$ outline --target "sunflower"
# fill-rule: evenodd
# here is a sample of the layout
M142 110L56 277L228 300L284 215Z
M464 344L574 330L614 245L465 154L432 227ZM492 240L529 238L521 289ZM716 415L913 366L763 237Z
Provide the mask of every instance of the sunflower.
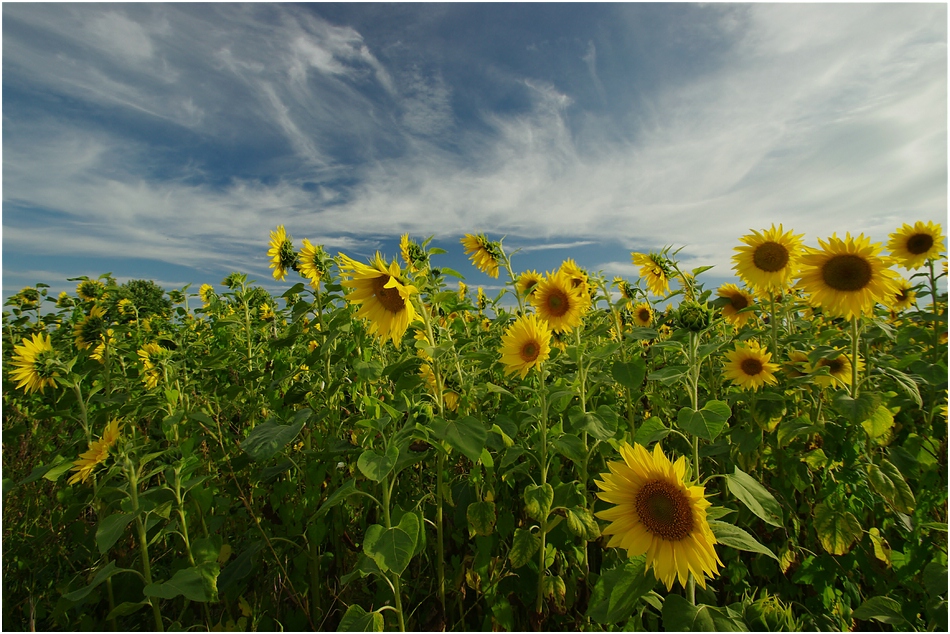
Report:
M368 266L355 261L340 253L340 271L343 278L342 284L352 289L344 298L352 304L361 305L355 316L370 320L369 331L382 339L391 339L397 348L410 323L417 318L410 296L418 292L415 286L403 282L401 278L402 273L395 259L387 266L378 251Z
M646 554L646 564L669 591L677 579L684 588L691 573L701 587L705 588L705 578L718 576L718 567L723 565L715 551L717 541L708 524L706 510L709 506L703 486L689 486L685 481L686 459L683 455L673 463L666 457L658 442L651 453L641 445L624 443L620 448L623 462L608 462L609 473L601 474L602 480L594 480L601 490L597 494L599 498L616 506L596 513L597 517L612 522L602 533L611 536L608 547L625 548L630 557Z
M55 306L58 308L67 308L75 305L73 300L66 291L62 291L59 295L56 302Z
M518 292L524 295L529 295L533 293L538 283L543 280L543 276L534 270L524 272L520 275L516 283L516 288Z
M761 386L767 384L776 384L777 380L774 374L778 369L778 365L770 362L771 353L765 352L754 342L749 342L748 346L737 343L735 351L725 353L728 360L724 364L724 376L730 379L743 390L751 389L755 392Z
M829 371L828 375L821 374L813 377L816 384L824 388L843 388L852 385L852 365L849 357L846 354L842 353L837 356L832 358L819 358L809 370L813 372L823 367L827 367ZM860 373L865 365L859 356L858 363L858 370Z
M905 223L901 228L891 235L887 247L893 257L903 267L907 269L917 269L923 266L928 260L937 258L942 254L944 238L941 225L930 222L917 221L913 226Z
M76 347L81 350L93 348L99 344L105 331L106 322L103 318L106 309L101 306L94 306L86 317L74 327L73 332Z
M562 263L559 269L567 275L571 281L572 287L577 288L581 288L583 294L589 293L588 281L588 277L587 273L578 267L574 260L569 258Z
M458 285L458 289L457 293L459 301L463 301L467 298L468 289L467 285L463 282L459 281Z
M420 266L423 267L428 263L428 258L424 249L414 241L410 239L409 234L407 233L401 236L400 243L400 250L401 256L409 271L414 272L418 270Z
M580 287L574 287L571 280L564 271L559 271L550 275L536 285L534 291L529 298L530 303L537 309L539 316L547 322L551 329L557 332L562 332L573 328L579 325L589 305L589 298L586 294L582 295Z
M492 278L497 278L499 273L499 261L501 257L500 249L498 244L488 240L486 236L480 233L476 235L470 234L466 234L460 241L465 248L465 253L470 254L470 258L475 267Z
M51 343L50 336L43 333L33 333L32 340L24 339L21 344L14 347L14 355L12 362L15 368L12 372L12 377L17 383L16 388L23 388L28 394L37 391L43 392L46 386L55 386L55 377L59 376L55 369L57 359Z
M77 472L66 482L70 485L80 482L84 483L92 473L96 466L105 462L108 457L110 448L116 443L120 435L118 419L113 419L107 426L101 438L90 443L86 452L82 453L74 463L74 467L70 470Z
M124 298L120 299L117 305L118 312L123 315L129 316L133 316L136 312L136 308L133 302L130 299Z
M769 230L757 231L753 230L751 234L739 239L747 245L734 248L738 253L732 258L735 263L734 269L742 280L749 286L762 291L782 291L790 284L794 276L802 248L801 235L794 235L792 231L784 232L781 223L776 230L774 223Z
M791 350L788 354L788 362L782 364L782 370L789 378L798 378L806 376L812 371L812 367L806 353L799 350Z
M165 357L168 351L155 342L145 344L142 348L138 350L137 354L143 365L141 373L143 382L147 390L156 387L163 376L161 369L156 367L156 363L160 360Z
M301 275L309 280L312 288L317 289L320 281L326 273L328 269L326 261L327 256L321 245L314 245L307 239L302 239L303 246L298 256L298 270Z
M649 327L653 321L653 310L649 304L644 302L640 302L632 308L633 323L641 327Z
M613 284L618 287L623 298L631 301L635 299L635 294L637 289L624 279L618 276L613 279Z
M101 341L90 354L90 358L104 364L105 363L106 341L114 339L114 331L110 327L101 337Z
M269 303L265 302L260 305L259 310L259 316L261 320L268 321L275 319L275 314L272 308Z
M82 280L77 286L76 293L83 301L93 301L101 297L105 289L104 284L98 280Z
M887 268L889 262L878 256L879 244L873 244L862 234L853 240L848 232L845 241L833 235L827 243L819 239L822 250L809 248L803 258L799 286L809 294L809 302L814 306L821 306L825 313L833 317L843 317L847 319L873 313L875 303L884 302L896 293L898 275Z
M550 356L550 349L551 331L547 323L535 314L520 316L517 321L508 327L502 338L502 346L499 350L501 357L501 362L505 367L505 373L509 375L518 372L523 380L531 368L537 367Z
M905 279L901 278L897 280L897 289L895 293L887 299L885 303L889 304L893 311L908 310L916 301L916 293L913 289L913 286Z
M484 292L482 287L478 286L476 294L476 305L479 312L483 312L488 306L488 299Z
M278 225L277 230L270 232L270 247L267 254L271 261L270 266L274 269L273 274L273 278L278 281L282 281L286 277L288 269L297 270L297 257L291 240L287 235L283 225Z
M634 265L640 266L640 276L645 279L648 287L654 294L661 297L666 295L670 292L669 285L669 280L672 274L671 268L667 260L661 254L653 253L648 254L632 253L632 261Z
M216 299L216 294L212 285L208 284L202 284L199 290L199 297L205 307L209 306L215 297Z
M754 311L750 311L739 313L741 310L754 305L754 299L751 294L734 284L728 283L723 285L717 290L717 294L721 297L727 298L730 302L723 307L722 310L723 317L738 330L742 328L750 319L754 319L755 315Z

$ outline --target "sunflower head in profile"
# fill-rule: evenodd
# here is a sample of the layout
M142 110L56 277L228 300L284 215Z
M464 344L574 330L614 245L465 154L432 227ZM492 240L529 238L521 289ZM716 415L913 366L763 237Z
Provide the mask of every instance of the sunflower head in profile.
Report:
M635 300L637 288L619 276L613 279L612 284L618 288L623 298L631 301Z
M483 289L480 285L476 290L476 307L480 313L487 309L489 302L488 298L485 294Z
M410 323L417 318L411 299L411 295L418 292L414 286L403 281L401 271L396 261L392 261L388 266L378 251L368 266L355 261L340 253L340 269L343 285L352 289L345 297L347 301L360 307L355 316L369 320L370 324L369 331L384 340L391 339L397 348Z
M270 259L270 267L273 268L273 278L278 281L282 281L286 277L288 269L297 270L297 257L291 239L287 234L283 225L278 225L276 231L271 231L269 247L267 254Z
M809 367L812 373L824 368L828 368L828 374L821 373L813 376L814 382L822 388L844 388L852 385L852 364L849 357L842 352L836 356L833 355L829 358L819 358ZM864 362L858 358L858 369L859 373L864 369Z
M681 457L674 463L669 460L658 443L651 454L641 445L623 444L620 449L623 461L607 463L610 473L601 474L602 480L594 480L599 488L598 497L615 506L596 513L597 517L612 522L602 533L611 536L607 546L626 549L629 557L646 554L646 567L652 568L657 579L665 584L669 592L677 579L684 588L691 573L701 587L705 588L705 579L717 576L719 567L723 565L715 551L717 541L708 524L706 509L710 506L702 486L691 486L685 481L686 457Z
M798 285L809 295L809 304L820 306L827 315L849 319L872 314L876 302L886 302L896 293L898 276L888 268L889 261L879 256L879 244L873 244L862 234L853 240L849 233L843 241L834 235L826 242L819 239L820 249L809 248L803 257Z
M13 380L17 382L16 388L23 388L28 394L37 391L42 393L46 387L55 387L55 378L59 376L58 370L59 364L58 357L52 346L50 335L43 333L34 333L31 339L23 339L19 345L14 346L14 353L12 361L14 368L11 373Z
M654 315L654 311L648 303L644 302L640 302L634 306L631 310L634 325L641 327L648 327L653 323Z
M530 303L536 308L539 317L548 323L551 329L556 332L563 332L579 325L590 304L589 295L581 292L582 288L574 286L569 276L561 270L547 276L536 285L534 291L529 298Z
M657 253L642 254L637 252L631 254L633 264L640 267L640 275L645 281L647 286L654 295L663 297L670 293L669 280L674 274L671 264L664 255Z
M571 281L572 287L582 289L583 294L589 293L589 285L588 281L589 277L587 273L577 265L573 259L569 258L561 264L559 271L564 272Z
M939 258L943 251L943 244L944 238L941 225L938 223L917 221L913 226L905 223L901 228L891 235L887 247L894 259L904 268L912 270L922 267L929 260Z
M459 280L457 295L460 302L465 300L467 296L468 292L468 286L463 282Z
M908 280L901 278L896 282L896 292L885 303L889 304L892 311L902 311L911 308L916 302L916 293Z
M80 282L77 286L76 292L80 299L84 301L94 301L102 297L105 290L104 284L98 280L87 279Z
M425 268L428 264L428 256L424 248L410 238L408 233L401 235L400 244L400 254L408 270L412 272Z
M107 426L101 438L90 443L87 451L82 453L74 463L74 467L70 470L77 472L66 482L71 485L77 482L85 482L99 464L103 464L108 457L109 451L118 440L120 436L119 419L113 419Z
M499 273L499 266L502 255L499 243L488 240L483 233L477 234L467 234L460 240L465 249L465 254L469 255L474 266L479 270L492 278L497 278Z
M519 293L526 296L532 294L538 283L543 280L543 276L535 270L531 270L522 273L516 282L516 288Z
M551 331L547 323L533 314L521 316L512 324L507 329L501 340L503 344L499 350L500 360L505 369L505 373L509 375L518 373L523 380L530 370L537 367L550 356Z
M311 287L316 290L321 280L329 270L329 257L326 253L321 245L314 245L307 239L302 239L303 245L298 256L298 271L300 275L309 280Z
M106 331L105 308L101 306L94 306L81 322L75 325L73 332L74 339L76 347L81 350L92 349L99 345Z
M208 307L211 303L217 296L212 285L208 284L202 284L199 290L199 297L205 307Z
M141 376L146 389L152 389L156 387L163 376L163 372L157 365L162 360L168 356L169 351L161 346L157 343L152 342L146 344L138 350L137 355L142 363Z
M807 353L800 350L791 350L788 354L788 361L782 364L781 369L789 378L798 378L806 376L811 372L812 368Z
M756 391L760 387L767 384L776 384L777 380L774 374L778 369L778 364L770 362L771 354L762 350L757 343L750 341L745 345L737 342L735 350L725 354L727 359L724 365L724 376L743 390L751 390Z
M58 308L67 308L72 307L75 303L73 299L69 295L66 291L62 291L57 298L55 306Z
M722 313L727 322L734 326L736 330L740 329L750 320L755 318L755 311L748 311L741 313L739 311L754 305L754 298L752 294L740 288L734 284L728 283L721 286L717 291L718 296L728 299L728 303L722 307Z
M733 268L745 283L756 290L767 291L775 290L782 291L790 284L794 276L802 247L802 235L795 235L792 231L784 232L781 224L776 228L773 223L770 229L761 232L753 230L751 234L740 238L744 245L734 249L737 253L732 258L735 264Z

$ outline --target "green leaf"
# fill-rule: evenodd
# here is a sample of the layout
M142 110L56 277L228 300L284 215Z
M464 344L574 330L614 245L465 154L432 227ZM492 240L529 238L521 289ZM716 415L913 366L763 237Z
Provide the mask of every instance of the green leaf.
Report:
M574 462L581 464L585 462L587 457L582 440L574 434L565 434L553 440L553 444L556 451Z
M698 411L688 407L681 408L677 417L678 425L685 431L712 442L721 433L731 415L731 410L725 402L714 400L710 400Z
M233 560L228 564L220 574L217 581L218 590L223 593L235 583L248 575L252 571L257 554L264 548L264 541L258 540L253 542Z
M773 431L785 415L787 410L785 400L781 395L771 392L763 392L755 397L753 401L752 412L754 420L758 423L761 428L769 432Z
M744 551L760 553L768 556L780 563L778 557L769 549L756 540L753 536L744 530L731 524L715 520L708 520L709 526L718 542L724 545Z
M143 593L148 596L170 599L180 595L190 600L198 602L206 602L216 600L217 594L216 582L219 572L218 563L206 563L177 571L170 580L160 583L153 583L144 587Z
M894 425L894 419L893 415L887 407L880 405L868 419L861 423L870 440L880 446L887 445L890 438L890 432Z
M658 331L652 328L644 327L633 327L625 334L625 338L633 340L652 340L659 337Z
M544 485L527 485L524 490L525 508L528 515L539 522L544 520L549 515L554 497L554 492L553 487L549 484L545 483Z
M296 438L304 426L305 421L290 425L281 425L271 418L253 428L244 441L240 443L243 450L255 461L267 460L275 455L286 445Z
M134 514L116 513L103 518L100 522L96 534L96 540L100 554L105 554L116 542L123 534L127 526L134 518Z
M852 615L854 619L865 620L873 619L891 625L898 625L907 624L901 613L901 607L898 602L888 597L878 596L867 600L863 603L854 611Z
M912 513L916 503L914 495L898 469L886 459L882 459L880 465L868 465L868 481L872 489L883 497L898 511L907 514Z
M376 482L382 482L385 477L392 471L395 466L399 456L399 452L398 448L395 444L391 444L388 448L385 454L381 454L374 450L368 449L363 452L358 459L357 464L358 467L365 477Z
M380 632L384 631L384 620L382 614L377 611L367 612L359 605L353 604L348 607L341 620L338 626L340 631L355 632Z
M617 383L633 392L637 392L641 389L646 373L646 363L641 357L628 362L620 361L615 361L611 368L611 375Z
M655 417L650 417L640 425L636 432L634 440L637 443L646 447L652 443L661 440L670 434L671 430L667 428L659 418Z
M935 599L939 597L946 596L948 592L948 571L947 566L941 564L936 561L932 561L923 569L923 584L931 598Z
M109 563L97 572L90 584L78 590L65 594L63 597L72 602L79 602L87 596L99 585L114 575L124 572L131 572L135 573L136 571L129 569L117 568L114 561L110 561Z
M869 537L872 543L874 553L876 558L890 566L891 564L891 549L888 543L881 535L879 529L874 527L869 530Z
M44 472L42 476L45 479L51 482L56 482L60 477L74 466L74 461L64 460L61 463L55 464Z
M820 541L825 550L834 555L842 555L848 552L851 546L861 535L863 531L856 517L840 505L832 505L822 501L814 508L815 527Z
M566 510L566 517L568 529L576 535L588 541L592 541L596 539L600 536L600 528L593 516L586 508L577 507Z
M368 361L356 361L353 365L353 369L362 380L367 382L371 382L379 379L383 372L383 366L379 362L372 360Z
M622 564L603 573L597 581L591 596L586 616L601 624L611 624L625 622L631 615L641 597L652 589L657 583L656 577L646 568L644 555L625 560Z
M411 559L415 549L415 532L411 535L400 526L387 529L377 524L373 524L367 528L363 544L363 550L366 555L372 558L383 571L392 571L399 575L405 570Z
M354 479L350 479L345 482L328 497L315 513L313 517L314 520L324 515L334 506L345 500L345 498L357 490Z
M688 369L688 367L684 365L676 365L672 366L668 366L649 374L647 378L651 381L657 381L664 384L670 384L685 376Z
M751 510L756 515L768 524L778 527L782 527L783 516L781 506L773 496L760 483L736 466L733 474L726 474L727 485L731 493Z
M494 531L496 519L495 503L488 501L480 501L472 503L468 506L466 514L470 530L475 534L486 536L491 535Z
M692 605L689 600L679 595L669 594L664 601L662 610L663 626L668 631L748 631L748 628L739 615L728 608L720 608L704 605Z
M151 603L147 600L139 602L124 602L118 605L112 610L109 613L106 618L109 620L122 616L127 616L134 613L143 607Z
M599 412L588 412L580 415L576 421L573 416L571 421L575 428L587 432L598 440L603 441L614 437L617 431L617 421L615 417L604 416Z
M509 560L513 568L517 569L528 563L540 547L541 543L540 538L535 535L529 530L520 528L515 530L511 549L509 553Z
M452 447L460 452L474 462L479 460L487 439L487 432L483 424L477 419L467 416L456 420L446 421L440 418L436 418L431 421L430 426L434 434L441 440L445 440Z
M819 427L812 424L810 420L806 417L802 416L789 420L783 420L779 425L777 429L777 436L780 449L786 447L791 441L799 436L806 435L821 431Z
M869 418L873 413L877 407L880 399L878 395L874 393L865 391L860 393L857 399L853 399L847 391L840 391L835 393L832 399L833 407L841 414L847 417L850 422L857 424Z

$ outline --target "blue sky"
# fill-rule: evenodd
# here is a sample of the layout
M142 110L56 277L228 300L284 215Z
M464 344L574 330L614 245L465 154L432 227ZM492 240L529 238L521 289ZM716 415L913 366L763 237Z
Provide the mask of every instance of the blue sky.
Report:
M119 281L146 278L168 289L218 282L230 271L243 272L274 292L292 285L272 281L266 255L270 230L283 223L299 248L302 237L360 259L379 249L391 257L403 232L450 250L435 263L460 270L470 286L500 287L470 266L458 241L463 233L481 231L517 250L515 270L556 268L568 256L589 270L636 279L629 252L676 246L686 267L711 265L706 287L733 280L730 257L741 235L779 223L804 235L808 246L834 233L865 233L880 242L904 222L947 220L947 4L101 4L3 3L3 23L3 297L41 281L56 291L75 289L65 278L111 272Z

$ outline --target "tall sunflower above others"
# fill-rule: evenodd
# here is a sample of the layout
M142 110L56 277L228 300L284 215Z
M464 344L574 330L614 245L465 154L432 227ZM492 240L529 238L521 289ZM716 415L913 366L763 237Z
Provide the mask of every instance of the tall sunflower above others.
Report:
M898 292L899 276L888 268L890 259L879 256L880 245L860 234L854 239L848 233L843 241L834 234L826 242L819 239L820 249L809 248L803 257L798 285L809 295L809 303L813 306L820 306L829 316L850 319L872 314L876 303L890 303L890 299Z
M717 541L708 524L705 510L710 506L702 486L690 486L685 482L686 458L681 457L674 463L669 460L657 442L652 454L639 444L631 446L625 443L619 448L623 462L608 462L609 473L601 474L602 480L594 480L601 490L597 494L599 498L616 506L597 513L597 517L612 522L602 533L612 536L607 546L626 549L630 557L646 554L646 566L653 569L655 576L670 590L677 579L684 588L691 573L701 587L705 588L705 578L718 576L718 567L723 565L715 551L714 545Z
M943 244L944 238L941 225L938 223L917 221L913 226L905 223L901 228L891 235L887 247L894 259L903 267L910 270L914 270L924 266L929 259L938 259L943 252Z
M370 332L384 339L391 339L397 348L410 323L418 317L410 299L411 295L419 291L414 286L403 281L402 274L397 262L393 260L388 266L378 251L368 266L355 261L343 254L339 254L342 285L352 289L345 297L348 302L359 306L356 316L370 320Z
M278 225L277 230L270 233L270 247L267 253L271 260L270 266L274 269L273 274L274 280L281 281L286 277L288 269L297 270L297 256L294 250L292 242L288 236L283 225Z
M735 263L733 269L748 286L760 291L781 291L791 284L795 274L802 247L802 235L796 235L792 231L784 232L781 224L776 228L773 223L770 229L761 232L753 230L752 234L739 238L746 245L734 248L737 253L732 259Z
M631 255L633 264L640 267L640 276L645 279L647 286L653 294L660 297L663 297L670 293L669 280L674 274L668 261L662 254L652 253L648 254L632 253Z

